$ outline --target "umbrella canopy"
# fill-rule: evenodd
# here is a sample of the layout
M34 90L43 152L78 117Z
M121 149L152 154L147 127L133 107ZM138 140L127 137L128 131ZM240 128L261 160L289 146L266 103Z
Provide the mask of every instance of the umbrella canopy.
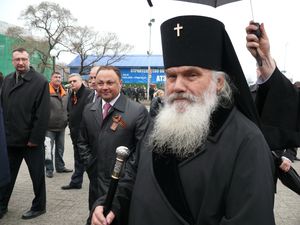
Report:
M182 1L196 3L207 5L211 6L216 8L216 7L227 4L232 2L241 1L239 0L175 0L178 1Z
M216 7L227 4L232 2L241 1L239 0L175 0L178 1L182 1L194 3L202 4L211 6L216 8ZM151 0L147 0L149 6L152 7L153 7L153 4Z
M221 6L230 3L240 1L242 0L174 0L177 1L181 1L194 3L206 5L211 6L215 8L219 6ZM254 17L252 4L252 0L250 0L251 11L252 15L252 19L254 22ZM149 6L152 7L153 7L153 4L151 0L147 0Z

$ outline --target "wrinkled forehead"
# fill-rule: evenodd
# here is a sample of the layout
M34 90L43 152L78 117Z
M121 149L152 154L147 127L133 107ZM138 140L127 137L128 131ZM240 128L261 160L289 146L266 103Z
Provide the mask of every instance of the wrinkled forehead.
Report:
M176 67L170 67L166 69L165 70L166 74L189 74L193 73L202 74L212 74L212 70L197 66L178 66Z

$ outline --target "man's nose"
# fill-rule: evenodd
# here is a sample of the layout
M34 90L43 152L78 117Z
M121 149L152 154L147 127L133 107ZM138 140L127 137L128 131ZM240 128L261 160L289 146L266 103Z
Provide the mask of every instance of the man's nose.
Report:
M186 90L186 85L184 79L180 76L179 75L174 83L174 86L173 87L174 91L178 93L181 92L185 92Z

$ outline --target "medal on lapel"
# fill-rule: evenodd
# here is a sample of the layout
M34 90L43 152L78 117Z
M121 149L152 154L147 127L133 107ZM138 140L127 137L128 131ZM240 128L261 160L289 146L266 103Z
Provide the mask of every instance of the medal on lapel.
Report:
M110 128L111 130L116 131L116 130L119 125L123 128L126 128L126 124L122 117L119 115L114 115L112 118L113 122Z

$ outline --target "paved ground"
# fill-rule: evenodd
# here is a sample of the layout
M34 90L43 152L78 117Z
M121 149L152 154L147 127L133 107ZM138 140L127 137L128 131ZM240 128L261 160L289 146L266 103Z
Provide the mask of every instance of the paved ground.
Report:
M71 190L65 191L60 188L62 185L69 184L71 173L59 174L55 173L53 178L46 178L47 192L47 213L37 218L26 221L21 219L22 213L30 207L33 196L32 185L28 173L27 166L23 163L19 173L15 187L9 205L8 213L0 220L0 225L15 225L19 224L26 225L84 225L88 214L87 206L88 190L88 179L85 173L83 188L79 190ZM278 184L278 193L276 194L275 205L276 225L300 225L300 203L299 205L300 196L299 196L283 186L279 181ZM67 168L73 168L73 154L70 139L67 131L66 133L66 140L65 159ZM294 166L299 173L300 171L300 162L295 162Z

